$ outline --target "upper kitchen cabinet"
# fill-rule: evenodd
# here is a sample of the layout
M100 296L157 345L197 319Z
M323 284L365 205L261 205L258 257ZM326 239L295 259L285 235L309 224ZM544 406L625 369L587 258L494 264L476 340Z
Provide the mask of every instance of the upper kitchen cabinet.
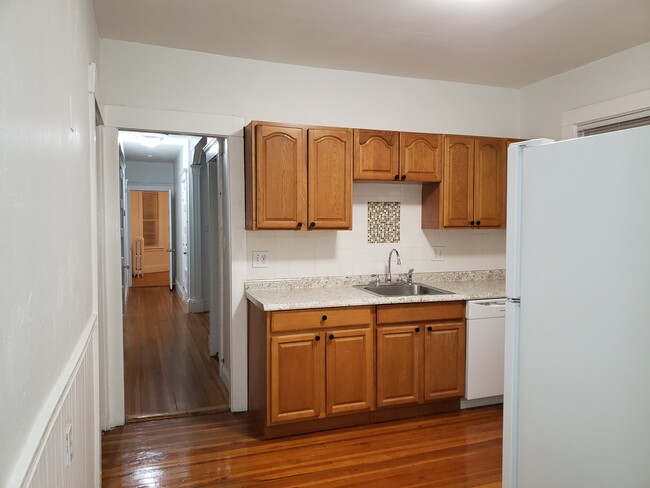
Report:
M506 193L506 140L497 138L458 136L444 136L443 176L441 184L424 185L422 193L422 228L494 228L505 227Z
M399 133L391 131L368 130L354 129L354 180L370 180L379 181L400 179L399 170Z
M409 133L401 133L389 131L365 130L355 129L354 154L354 180L391 181L433 182L440 181L441 177L442 143L440 134Z
M352 129L308 129L308 207L309 227L313 229L352 229Z
M440 182L442 173L442 157L443 155L442 136L438 134L408 133L401 132L400 137L400 180L404 181L427 182Z
M314 128L268 123L252 122L245 129L246 230L269 229L315 230L320 229L351 229L352 195L352 129Z

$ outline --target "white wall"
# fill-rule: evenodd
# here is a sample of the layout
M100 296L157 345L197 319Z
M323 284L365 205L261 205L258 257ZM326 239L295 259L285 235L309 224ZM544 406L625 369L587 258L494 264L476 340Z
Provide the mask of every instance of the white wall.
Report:
M130 185L153 185L168 184L170 185L174 183L174 163L138 161L126 161L126 176Z
M36 0L28 2L9 0L0 3L0 119L0 270L0 416L0 486L19 486L39 463L40 448L47 443L59 403L64 401L66 384L74 379L69 365L76 365L82 358L75 356L79 342L95 325L96 302L93 295L93 209L91 184L94 144L89 126L88 63L98 61L99 41L91 0ZM95 440L99 438L98 428L92 418L97 412L93 382L85 383L71 402L84 402L90 397L88 423L77 424L79 441L89 430ZM79 459L92 460L99 453L93 440ZM57 484L56 479L42 481L43 486ZM54 469L66 470L65 466L52 465ZM80 469L78 461L70 469ZM87 469L93 470L98 467L92 464Z
M562 139L561 116L563 112L632 94L638 93L650 89L650 42L641 45L530 85L521 89L521 107L522 137L549 137L555 139Z

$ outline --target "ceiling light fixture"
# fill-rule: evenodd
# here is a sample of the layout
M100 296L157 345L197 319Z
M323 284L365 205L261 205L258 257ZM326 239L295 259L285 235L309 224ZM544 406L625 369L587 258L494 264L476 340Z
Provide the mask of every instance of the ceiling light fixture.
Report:
M136 138L139 143L144 146L150 148L156 147L166 136L154 134L148 134L146 135L137 135Z

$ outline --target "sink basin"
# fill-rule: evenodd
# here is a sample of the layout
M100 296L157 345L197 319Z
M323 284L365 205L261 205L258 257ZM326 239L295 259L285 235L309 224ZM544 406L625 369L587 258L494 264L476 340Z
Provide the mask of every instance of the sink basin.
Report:
M381 296L406 296L437 295L454 294L451 292L444 290L418 283L409 284L403 283L398 284L384 285L377 286L371 285L359 285L358 287L365 291Z

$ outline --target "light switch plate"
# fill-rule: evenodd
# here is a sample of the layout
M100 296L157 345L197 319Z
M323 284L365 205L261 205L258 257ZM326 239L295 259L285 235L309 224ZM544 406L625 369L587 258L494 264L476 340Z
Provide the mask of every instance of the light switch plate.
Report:
M268 251L252 251L252 268L268 268Z
M444 246L433 246L433 256L432 260L435 261L444 261L445 257L444 256Z

